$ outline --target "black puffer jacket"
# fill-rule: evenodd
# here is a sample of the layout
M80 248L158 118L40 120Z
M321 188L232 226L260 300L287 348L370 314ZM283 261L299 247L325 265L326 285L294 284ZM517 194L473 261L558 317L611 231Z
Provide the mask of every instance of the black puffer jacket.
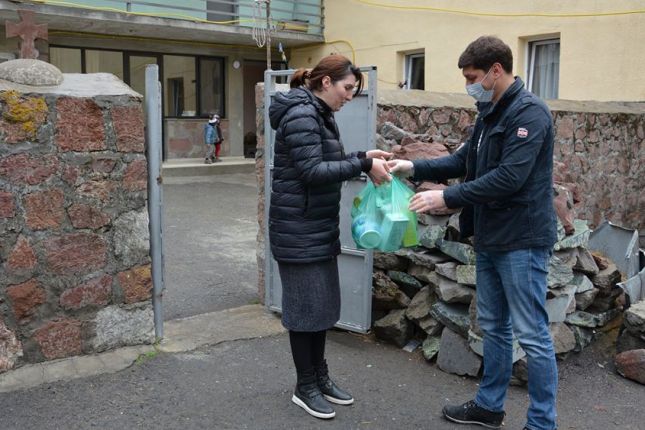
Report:
M269 221L270 245L274 257L278 262L301 263L329 260L340 253L339 228L339 209L342 182L360 174L362 170L369 170L369 164L362 154L345 154L332 111L306 88L295 88L286 93L277 93L269 111L271 127L276 130L274 165Z

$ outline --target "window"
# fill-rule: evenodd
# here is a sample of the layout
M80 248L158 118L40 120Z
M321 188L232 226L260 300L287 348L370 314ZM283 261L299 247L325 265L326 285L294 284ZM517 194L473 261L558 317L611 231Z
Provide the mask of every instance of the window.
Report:
M113 74L122 80L124 79L123 70L123 53L118 51L90 50L85 50L85 73L109 73Z
M82 73L82 49L80 49L52 47L50 49L50 62L57 67L64 73Z
M196 59L192 56L185 56L165 55L163 58L163 74L166 82L165 89L165 115L174 117L183 116L196 116Z
M528 51L529 57L527 73L527 88L532 92L538 96L545 99L558 99L559 75L560 39L545 40L530 42Z
M425 55L421 52L416 54L411 54L406 56L405 77L405 81L406 83L405 88L423 90L425 89L424 81L425 69Z
M150 55L128 54L126 57L127 63L125 81L132 89L140 94L145 95L145 74L146 66L150 64L160 64L158 56L151 54Z
M221 116L225 116L224 105L224 63L223 59L214 59L200 58L199 65L199 83L200 107L199 116L205 116L216 113Z
M167 89L168 95L166 99L166 116L177 116L188 115L192 111L185 111L184 106L184 82L183 78L169 78L167 81ZM192 113L194 116L194 111Z
M165 117L204 117L217 112L221 117L225 117L225 59L218 57L205 57L186 55L165 55L156 53L67 47L50 45L50 62L66 73L112 73L140 94L145 93L145 69L147 64L158 64L161 76Z
M217 21L229 22L238 19L237 10L239 6L234 3L238 3L238 1L231 1L223 2L218 0L214 1L207 0L206 3L207 20L212 21ZM250 6L245 7L250 9Z

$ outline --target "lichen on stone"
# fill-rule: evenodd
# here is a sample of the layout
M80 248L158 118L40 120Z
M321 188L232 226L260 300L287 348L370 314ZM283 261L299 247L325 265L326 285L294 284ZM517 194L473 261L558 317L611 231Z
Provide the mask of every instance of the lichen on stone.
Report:
M14 89L9 91L0 92L0 99L3 103L2 116L8 122L21 125L21 129L28 137L35 138L39 125L44 121L48 111L47 105L43 97L24 97Z

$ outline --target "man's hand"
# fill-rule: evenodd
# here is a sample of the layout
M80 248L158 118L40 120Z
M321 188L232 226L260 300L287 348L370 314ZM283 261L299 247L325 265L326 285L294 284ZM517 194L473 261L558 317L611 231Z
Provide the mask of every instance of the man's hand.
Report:
M374 158L372 162L372 167L368 174L368 175L375 185L379 185L384 182L392 180L389 172L389 168L387 163L385 160L378 158Z
M413 169L413 165L412 161L404 160L392 160L387 162L391 173L397 176L402 177L407 177L412 175Z
M376 159L377 158L385 160L389 160L392 156L394 154L384 151L380 150L376 149L378 150L371 150L366 152L366 158Z
M429 191L421 192L414 195L411 199L409 209L418 213L424 213L429 211L442 210L447 209L444 199L442 190L431 190Z

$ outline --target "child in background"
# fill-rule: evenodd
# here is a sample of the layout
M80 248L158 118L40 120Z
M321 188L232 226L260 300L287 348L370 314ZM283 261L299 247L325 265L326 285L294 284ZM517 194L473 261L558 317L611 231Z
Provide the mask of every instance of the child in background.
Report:
M204 141L207 147L207 152L205 160L206 165L221 161L219 155L223 139L220 124L220 119L219 115L215 114L209 120L204 129Z

